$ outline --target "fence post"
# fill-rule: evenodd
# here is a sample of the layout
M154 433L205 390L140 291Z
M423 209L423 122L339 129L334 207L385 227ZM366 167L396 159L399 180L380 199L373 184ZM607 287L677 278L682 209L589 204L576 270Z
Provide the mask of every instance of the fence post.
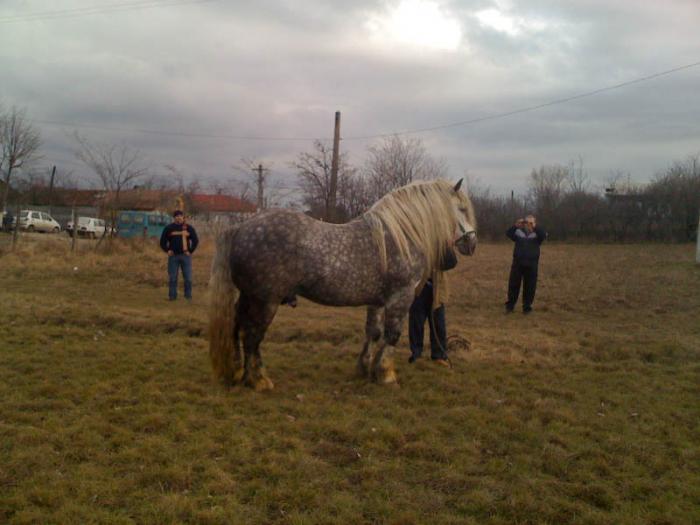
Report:
M20 214L21 208L18 200L16 206L14 224L14 228L12 240L12 249L14 250L16 246L19 233Z
M72 210L72 221L73 225L72 232L71 253L75 251L75 246L77 234L77 226L76 220L75 207L73 207Z
M698 225L696 247L696 263L700 264L700 217L699 215Z

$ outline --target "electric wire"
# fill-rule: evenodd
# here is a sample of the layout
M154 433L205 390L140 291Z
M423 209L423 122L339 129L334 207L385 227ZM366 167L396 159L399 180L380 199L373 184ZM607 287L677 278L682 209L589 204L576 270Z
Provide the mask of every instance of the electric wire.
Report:
M143 2L131 2L97 6L90 6L22 14L16 15L0 16L0 24L6 24L20 22L29 22L34 21L76 17L92 15L135 10L168 7L189 4L196 4L212 2L217 0L150 0Z

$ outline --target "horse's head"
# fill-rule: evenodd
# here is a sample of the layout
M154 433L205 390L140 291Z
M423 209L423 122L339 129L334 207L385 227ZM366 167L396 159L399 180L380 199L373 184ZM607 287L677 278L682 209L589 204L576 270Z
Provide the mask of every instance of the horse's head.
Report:
M460 189L463 179L461 179L454 187L453 204L457 226L455 233L455 245L459 252L464 255L473 255L477 245L476 224L473 208L469 199Z

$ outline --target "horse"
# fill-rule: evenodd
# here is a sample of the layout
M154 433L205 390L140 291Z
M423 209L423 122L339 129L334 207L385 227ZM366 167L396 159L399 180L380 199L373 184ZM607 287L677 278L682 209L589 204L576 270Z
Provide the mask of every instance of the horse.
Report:
M210 356L215 378L228 387L241 383L258 391L273 389L273 384L263 367L260 344L281 303L298 295L320 304L332 306L367 306L364 344L357 361L359 375L381 384L397 383L392 354L400 336L400 328L414 298L417 286L439 273L446 253L455 248L464 255L473 255L477 240L474 210L470 200L460 188L462 180L455 184L442 180L415 182L392 191L376 202L366 213L345 224L325 223L300 212L283 209L265 210L217 236L210 281Z

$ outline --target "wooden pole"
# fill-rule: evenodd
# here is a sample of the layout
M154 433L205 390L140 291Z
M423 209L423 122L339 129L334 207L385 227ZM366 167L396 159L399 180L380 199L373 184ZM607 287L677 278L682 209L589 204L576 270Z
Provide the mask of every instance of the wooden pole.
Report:
M73 231L71 245L71 252L75 252L75 246L77 234L78 224L77 226L76 219L75 206L73 206L72 209L72 215Z
M48 214L52 216L52 196L54 184L55 175L56 171L56 166L54 165L52 169L52 173L51 174L49 191L48 200Z
M341 113L336 110L335 117L334 135L331 171L331 175L329 191L329 207L326 219L329 222L335 222L336 218L336 205L337 201L336 197L337 189L337 184L339 165L339 152L340 130L340 123Z
M262 211L264 207L264 196L263 189L264 185L263 172L263 167L260 163L257 168L257 172L258 176L257 180L258 188L257 201L257 205L258 211Z
M700 264L700 218L699 216L698 227L697 235L696 256L696 263Z
M12 243L12 248L14 249L16 245L18 237L20 218L20 205L19 200L16 204L15 216L14 221L14 227Z

